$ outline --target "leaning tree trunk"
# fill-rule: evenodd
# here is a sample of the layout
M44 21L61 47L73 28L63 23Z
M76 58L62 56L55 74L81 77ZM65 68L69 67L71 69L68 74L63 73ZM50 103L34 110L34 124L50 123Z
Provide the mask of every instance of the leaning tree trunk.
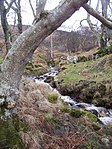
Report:
M20 35L17 40L13 43L12 47L6 56L2 65L1 64L0 83L0 91L1 103L5 103L5 108L7 109L11 109L13 108L19 96L19 87L21 79L22 76L25 69L26 64L30 61L35 50L43 40L55 30L66 20L77 10L81 7L81 5L88 1L86 0L76 0L66 1L64 0L59 6L49 13L45 14L43 14L38 22L32 26Z
M109 4L109 0L107 1L108 0L104 0L102 1L101 2L105 1L103 2L105 2L103 6L105 6L101 9L103 9L103 12L102 17L100 14L87 4L84 4L83 7L87 12L97 19L102 23L102 27L103 31L101 35L100 41L101 47L105 47L103 46L108 45L107 40L108 42L110 38L110 31L108 31L112 29L112 20L111 22L108 18L107 20L107 8ZM108 37L108 40L107 39Z
M49 13L42 13L42 15L35 24L28 29L19 36L17 40L13 43L12 47L8 53L7 54L1 66L0 71L0 100L1 110L0 115L2 119L1 118L1 122L2 120L7 118L7 121L3 122L8 126L6 127L13 126L13 119L8 119L8 116L12 116L15 111L14 109L19 96L19 87L22 76L25 69L26 64L30 61L35 50L43 40L55 30L66 20L77 10L85 3L88 1L86 0L73 0L67 1L69 0L63 0L59 5L58 7L53 10ZM7 138L7 134L12 132L8 132L8 128L5 135L6 139ZM11 148L11 145L7 147Z

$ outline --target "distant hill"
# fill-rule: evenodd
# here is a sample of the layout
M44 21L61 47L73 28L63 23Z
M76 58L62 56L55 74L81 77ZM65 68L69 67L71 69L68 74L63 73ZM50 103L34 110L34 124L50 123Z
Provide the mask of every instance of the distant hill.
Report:
M50 49L51 47L51 43L52 41L52 45L53 49L60 50L60 51L64 51L68 50L69 51L76 52L80 50L88 51L89 50L92 48L96 47L98 44L97 45L97 40L95 36L92 31L87 28L85 30L81 31L82 30L75 32L69 32L65 31L57 30L56 31L51 34L53 35L51 35L44 40L41 45L43 45L48 48Z
M59 30L54 31L53 33L42 42L40 46L44 46L49 49L51 48L51 41L52 43L52 48L55 50L64 51L68 51L66 50L74 52L81 50L87 51L97 46L97 40L95 36L91 30L87 27L83 27L82 30L77 31L73 32L75 31L70 32ZM11 33L12 33L13 40L14 42L17 37L18 35L17 27L15 26L10 26ZM4 38L2 28L0 25L0 40ZM26 25L23 25L23 31L27 29L30 26Z

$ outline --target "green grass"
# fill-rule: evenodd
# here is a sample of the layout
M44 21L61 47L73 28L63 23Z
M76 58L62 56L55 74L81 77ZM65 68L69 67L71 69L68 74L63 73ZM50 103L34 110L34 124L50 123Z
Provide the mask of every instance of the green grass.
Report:
M59 73L60 74L56 77L60 80L63 80L63 84L65 84L72 83L77 81L77 82L81 80L85 80L92 81L100 82L104 80L111 80L112 82L112 62L108 63L108 59L112 57L112 54L111 54L109 55L108 55L93 61L92 59L92 61L80 62L75 65L74 64L70 64L65 66L66 69ZM103 64L103 61L104 63L106 59L106 63Z
M49 94L48 97L48 101L52 103L56 103L58 99L58 96L54 94Z
M1 65L3 61L3 57L0 56L0 63Z

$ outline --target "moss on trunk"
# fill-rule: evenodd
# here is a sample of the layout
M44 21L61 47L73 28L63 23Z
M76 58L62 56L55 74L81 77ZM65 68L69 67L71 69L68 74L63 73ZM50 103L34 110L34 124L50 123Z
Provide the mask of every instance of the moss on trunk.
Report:
M17 126L21 126L20 123L21 125L19 118L17 117L12 117L10 118L4 119L0 119L0 148L3 149L10 149L8 148L13 149L24 149L24 144L23 144L21 139L20 138L19 133L19 129L17 128L21 128Z

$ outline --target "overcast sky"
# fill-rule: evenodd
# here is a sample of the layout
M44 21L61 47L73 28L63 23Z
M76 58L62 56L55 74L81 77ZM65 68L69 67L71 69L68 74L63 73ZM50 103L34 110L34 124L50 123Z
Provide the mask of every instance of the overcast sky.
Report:
M66 29L64 30L76 30L78 29L80 25L80 21L83 19L85 19L87 15L85 10L82 8L81 8L73 14L67 21L63 23L61 28L65 29L64 28ZM26 25L31 25L33 21L33 15L29 4L29 0L21 0L22 8L22 14L23 24ZM47 0L47 3L45 9L50 10L54 8L58 5L61 0ZM35 0L31 0L32 3L35 10L36 3L35 5ZM97 1L98 0L93 0L94 4L93 6L95 6L95 4ZM83 22L84 25L88 24L85 22L87 21ZM14 17L14 16L15 15L11 16ZM11 21L10 22L11 24Z

